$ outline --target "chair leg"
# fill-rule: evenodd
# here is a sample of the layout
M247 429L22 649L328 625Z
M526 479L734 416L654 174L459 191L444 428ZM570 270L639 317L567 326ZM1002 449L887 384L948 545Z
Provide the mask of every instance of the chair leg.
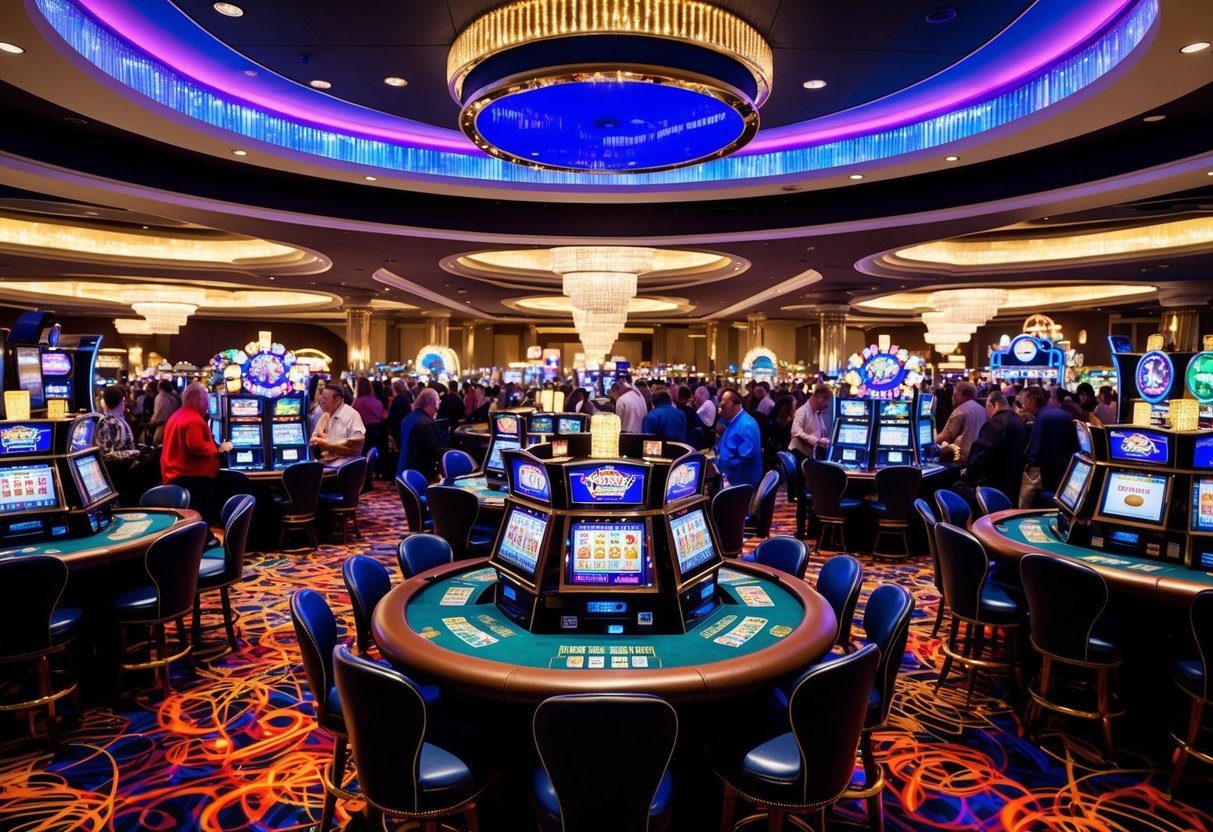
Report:
M230 647L233 651L237 650L237 643L234 625L234 618L232 612L229 591L229 587L223 585L220 589L224 621L227 636Z
M946 680L951 668L953 661L952 655L945 655L944 662L934 689L938 692ZM949 645L954 645L957 637L959 626L959 619L953 616L949 629L949 633L945 638Z
M463 813L467 832L479 832L480 829L478 819L478 815L476 809L476 805L473 801L465 808Z
M946 605L941 592L937 607L937 613L934 625L931 634L932 639L937 637L944 618Z
M201 634L201 609L200 592L196 592L194 600L191 634L193 644L196 646L200 644Z
M1109 668L1103 667L1097 671L1097 685L1098 707L1105 749L1106 761L1112 762L1115 756L1111 729L1109 675Z
M1184 744L1176 748L1173 757L1174 768L1168 784L1168 794L1173 794L1182 780L1183 771L1190 756L1188 749L1194 745L1199 735L1203 715L1204 699L1194 697L1190 711L1188 728Z
M48 698L54 693L48 657L44 654L36 659L38 681L39 697ZM46 703L46 715L45 719L47 736L52 752L57 753L60 747L58 727L58 720L55 701L51 700ZM31 732L33 723L31 710Z
M728 782L723 783L723 802L722 807L720 832L732 832L736 810L740 795Z
M155 641L156 659L161 662L169 653L167 641L166 625L162 622L152 625ZM168 696L172 691L168 663L162 663L157 668L157 674L163 695Z
M860 748L864 771L864 789L879 781L881 775L879 763L875 760L871 731L865 729L861 734ZM884 822L882 793L878 792L866 799L869 827L875 832L884 832Z
M348 738L341 736L336 736L334 740L334 747L327 780L325 784L325 795L320 824L317 832L327 832L335 814L336 798L335 789L340 788L345 765Z
M767 808L768 822L768 832L782 832L786 816L785 812L769 807Z

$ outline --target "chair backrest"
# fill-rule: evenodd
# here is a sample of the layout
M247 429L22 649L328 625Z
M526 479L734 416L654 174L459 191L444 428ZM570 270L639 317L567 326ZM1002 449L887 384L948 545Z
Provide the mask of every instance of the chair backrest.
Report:
M914 599L908 590L896 583L879 586L869 597L864 609L863 626L867 640L879 648L880 655L875 684L875 689L879 697L879 708L874 712L870 712L866 728L871 729L884 725L888 719L894 694L895 684L905 650L910 623L915 606Z
M362 490L369 491L373 486L373 477L378 467L379 451L377 447L371 446L365 455L366 463L365 475Z
M456 559L467 558L470 534L477 517L479 506L477 498L473 492L461 488L449 486L431 486L426 493L435 534L447 540L453 550Z
M794 537L781 535L769 538L761 542L754 552L754 561L760 564L781 570L803 580L809 560L808 546L802 541Z
M427 720L425 702L415 683L394 669L354 654L342 644L331 652L336 681L362 794L375 806L397 813L416 813L422 809L418 785L418 777Z
M209 530L205 521L195 521L165 533L150 544L144 556L144 567L147 575L156 589L157 599L157 619L164 620L184 615L192 610L197 586L199 566Z
M0 630L4 635L0 642L0 656L10 657L45 652L51 648L50 626L53 612L68 582L68 568L62 560L50 555L28 555L0 561L0 589L5 595L0 605Z
M847 485L846 471L840 466L827 462L809 458L802 461L802 474L806 487L812 495L812 510L820 517L842 517L841 499Z
M339 631L337 622L324 596L315 590L305 589L293 592L290 597L290 611L296 637L301 652L306 680L315 702L318 721L323 725L335 718L329 711L329 696L334 684L334 678L332 661L333 649L344 636L344 632Z
M790 500L795 495L796 471L796 459L794 454L787 450L777 451L776 456L783 479L787 486L787 494Z
M414 469L404 469L401 474L404 479L418 496L420 498L425 498L428 492L429 482L424 474Z
M711 512L721 546L725 553L734 555L740 552L743 546L745 522L754 490L753 486L743 483L722 489L713 496L711 502Z
M190 500L190 493L184 488L177 485L166 484L151 487L141 495L139 502L140 507L149 507L179 509L188 509Z
M1065 659L1088 661L1092 629L1108 605L1109 595L1106 580L1095 570L1086 564L1042 554L1030 553L1020 559L1020 572L1029 611L1029 622L1032 641L1039 649Z
M403 576L406 580L418 574L440 565L452 563L454 559L454 552L450 544L443 538L433 534L417 533L403 538L398 547L398 561Z
M416 492L403 477L399 476L395 479L396 490L405 513L406 523L410 532L419 533L423 532L425 511Z
M803 805L820 805L836 800L847 787L853 773L856 753L879 660L879 650L875 645L869 644L852 654L822 662L808 669L793 685L788 706L789 721L801 754L799 777L790 786L793 791L788 802Z
M214 489L214 496L216 504L223 505L234 495L255 495L257 491L249 477L242 471L230 469L220 469L215 478Z
M1009 497L993 486L980 486L975 489L977 501L983 515L989 514L1014 508Z
M315 513L321 484L325 469L324 464L318 461L306 461L293 464L284 469L282 475L283 487L291 502L290 513L299 516Z
M935 536L935 526L937 521L934 513L925 499L918 498L913 501L913 507L921 518L933 564L933 580L937 589L942 589L942 582Z
M449 485L455 478L473 473L477 467L475 460L465 451L452 449L445 452L440 460L440 466L444 484Z
M1203 590L1193 597L1190 609L1190 620L1192 632L1199 655L1204 686L1203 699L1207 702L1213 700L1213 653L1213 590Z
M341 508L355 508L359 505L360 495L364 486L369 462L366 456L353 456L339 466L337 474L338 480L338 491L341 495L342 501Z
M648 830L651 805L673 753L679 730L678 715L668 702L651 694L587 693L555 696L542 702L534 713L533 734L540 761L551 780L559 802L563 832L583 830ZM604 793L603 772L610 772L610 793ZM629 742L619 742L625 735Z
M921 468L904 465L898 465L877 469L875 476L875 484L878 500L885 505L884 519L903 522L908 516L913 502L917 495L922 477Z
M356 641L359 652L366 652L371 640L371 619L376 605L391 590L391 579L388 570L374 558L364 555L355 555L346 559L342 565L342 574L351 602L355 625Z
M776 498L781 476L780 472L773 469L765 473L750 502L749 512L753 528L757 537L764 538L769 535L773 516Z
M980 541L963 528L943 521L935 525L935 534L943 596L953 613L967 620L979 619L980 596L988 576L989 559Z
M939 513L939 520L965 530L969 525L972 513L970 506L962 496L953 491L946 489L940 489L935 492L935 500Z
M836 617L838 628L836 643L843 646L849 644L854 613L860 593L863 576L861 563L855 557L845 554L837 554L826 561L819 571L816 589L829 603Z
M242 576L248 538L255 507L255 499L250 495L234 495L227 500L221 512L221 518L224 528L224 576L236 580Z

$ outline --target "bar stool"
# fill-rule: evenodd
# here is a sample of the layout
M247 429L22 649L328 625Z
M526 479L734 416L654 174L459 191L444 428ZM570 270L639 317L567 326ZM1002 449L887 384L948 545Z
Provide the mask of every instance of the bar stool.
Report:
M1183 771L1190 756L1208 764L1213 764L1213 749L1198 749L1195 745L1200 733L1205 705L1213 701L1213 677L1210 665L1213 660L1213 590L1203 590L1193 597L1190 609L1190 624L1197 651L1197 658L1176 660L1174 667L1174 678L1178 686L1191 700L1187 732L1183 737L1173 734L1177 747L1172 758L1174 768L1168 786L1168 793L1173 794L1181 782Z
M778 462L780 472L786 485L788 503L796 503L798 498L797 467L795 455L791 451L781 450L776 453L776 458Z
M873 547L873 557L904 560L909 558L909 545L907 536L909 512L920 487L922 476L922 469L912 466L891 466L877 470L875 475L876 501L868 502L868 507L873 513L877 521L877 532ZM901 551L894 553L881 553L880 548L881 539L889 535L900 540Z
M432 530L432 520L428 517L425 505L413 485L403 475L396 477L395 482L398 497L404 510L406 523L411 534L418 534ZM409 473L406 469L405 474Z
M318 505L323 506L331 520L330 525L339 526L342 544L349 542L349 533L351 529L358 540L362 538L357 519L357 511L369 467L369 461L366 457L354 456L337 467L337 492L323 492L318 495ZM337 529L330 529L331 533L335 534Z
M781 570L803 581L809 559L808 548L803 541L793 537L781 535L767 538L760 543L753 552L753 562Z
M150 488L141 495L139 502L140 507L147 507L177 509L189 509L190 493L182 486L162 484Z
M428 490L428 500L434 523L434 532L449 542L458 560L487 555L495 537L495 531L476 524L479 511L479 501L473 492L454 486L431 486Z
M776 470L771 470L765 473L751 499L743 533L750 532L757 538L765 538L769 537L777 494L780 483L780 473Z
M1009 497L996 488L989 486L978 486L975 490L976 500L984 516L989 514L1014 508Z
M229 589L244 579L244 559L256 500L250 495L235 495L228 499L220 513L224 528L224 539L221 547L204 551L199 567L199 574L193 614L192 639L196 649L201 649L200 639L202 630L220 626L225 628L228 648L234 651L238 647L234 627L236 619L231 606ZM203 626L200 621L204 611L201 605L201 594L218 589L220 593L222 621L216 624ZM208 648L208 657L217 654Z
M281 513L279 534L276 546L281 547L288 533L293 532L306 534L313 550L318 547L315 524L320 487L324 472L324 464L318 461L297 462L283 470L282 477L283 495L274 495L274 501ZM300 552L309 550L305 547L281 551Z
M972 516L972 510L968 503L962 496L955 492L947 489L941 489L935 492L935 500L941 521L962 529L968 529Z
M745 522L754 491L752 485L741 483L721 490L711 499L711 513L724 557L736 557L740 554L744 544L744 532Z
M366 653L372 640L371 619L378 602L391 590L391 579L388 570L374 558L366 555L353 555L345 560L342 565L342 575L350 600L355 623L356 642L359 653Z
M933 565L933 581L939 597L935 622L931 632L931 638L937 637L943 621L947 607L947 602L944 592L935 533L937 520L929 505L925 499L919 498L914 501L913 506L921 518L924 528Z
M806 491L812 495L812 509L822 527L816 546L818 553L826 547L827 533L833 541L833 533L837 531L840 547L836 551L847 551L845 527L847 520L862 509L864 501L857 498L848 498L843 496L847 486L847 476L843 467L827 462L807 458L802 463L802 470Z
M445 452L440 461L440 467L444 485L452 485L454 480L459 477L469 475L476 471L477 465L471 455L462 450L452 449Z
M454 553L452 547L445 539L432 534L411 534L402 539L397 549L397 556L403 577L407 579L437 566L454 562Z
M816 589L827 600L835 614L838 628L835 643L846 652L854 651L851 635L854 613L861 590L863 577L862 563L854 557L846 554L838 554L827 560L818 573Z

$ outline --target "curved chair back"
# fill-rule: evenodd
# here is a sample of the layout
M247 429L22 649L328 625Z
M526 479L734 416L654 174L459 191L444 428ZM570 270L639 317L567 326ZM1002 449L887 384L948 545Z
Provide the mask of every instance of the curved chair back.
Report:
M779 465L779 469L787 488L787 498L789 502L793 501L797 497L795 489L797 476L795 455L791 451L785 450L776 452L776 457Z
M221 517L224 527L224 579L238 580L242 577L248 537L256 501L251 495L234 495L227 500L221 512Z
M967 529L971 519L972 511L966 500L957 493L947 489L941 489L935 492L935 500L939 513L939 520L962 529Z
M922 521L934 567L933 572L934 582L937 589L941 589L942 585L935 534L935 528L937 521L934 513L925 499L918 498L913 501L913 507L920 517Z
M428 495L429 482L424 474L414 469L404 469L401 474L407 484L412 488L424 505Z
M397 493L405 513L406 521L409 531L415 534L423 532L424 526L425 510L416 492L406 479L401 476L396 478L395 482Z
M1105 579L1090 566L1075 561L1032 553L1024 556L1020 562L1021 577L1029 611L1029 622L1033 644L1040 650L1061 658L1077 661L1088 661L1091 633L1096 622L1107 607L1109 594Z
M175 485L157 485L147 490L140 498L139 503L140 507L148 507L178 509L189 509L190 495L185 488Z
M339 632L337 622L325 598L315 590L305 589L293 592L290 597L290 610L296 638L300 648L306 680L314 698L319 723L323 726L344 731L340 714L330 711L330 697L334 690L334 678L332 661L333 649L344 634Z
M445 452L440 460L440 466L444 484L450 485L455 478L473 473L477 468L475 460L465 451L453 449Z
M175 618L191 612L197 587L199 567L209 529L205 521L196 521L166 533L152 542L144 555L144 567L147 575L156 589L157 601L156 619L163 620Z
M1198 650L1203 684L1203 692L1202 699L1207 702L1213 701L1213 681L1211 677L1213 669L1213 590L1204 590L1194 595L1190 609L1190 620L1193 636Z
M342 565L342 574L351 602L355 625L356 641L359 652L366 653L371 640L371 619L376 605L391 590L391 580L388 570L374 558L364 555L355 555L346 559Z
M68 568L62 560L50 555L29 555L0 561L0 586L6 588L4 603L0 604L0 631L5 634L0 645L0 655L8 658L48 652L52 645L50 633L53 612L67 584Z
M761 542L754 552L754 559L756 563L783 571L803 581L809 559L808 546L802 541L794 537L781 535L769 538Z
M980 486L975 489L977 502L984 516L985 515L1014 508L1009 497L996 488L989 486Z
M678 734L678 715L670 704L657 696L642 694L585 693L556 696L543 701L535 711L533 723L534 740L542 765L553 784L560 806L563 830L648 830L650 808L672 756ZM611 772L612 788L608 799L604 799L601 772ZM623 735L632 738L628 744L618 741Z
M444 538L431 534L411 534L400 541L397 554L402 575L406 580L437 566L454 562L453 548Z
M771 470L765 473L751 500L749 511L751 524L757 537L764 538L769 536L781 474L776 470Z
M867 640L878 647L880 654L875 683L875 691L878 697L878 707L869 711L866 728L871 729L884 725L888 719L894 694L895 684L905 650L911 618L914 610L914 601L910 592L900 585L887 584L879 587L870 595L866 604L863 619L863 626Z
M875 485L878 501L884 505L883 520L901 522L906 520L920 487L922 476L921 468L904 465L898 465L877 469L875 476ZM816 495L813 502L816 506Z
M836 617L838 628L835 643L845 648L850 645L852 621L862 585L862 565L855 557L845 554L838 554L828 559L819 571L816 589L829 603Z
M475 494L465 489L449 486L431 486L427 491L428 504L435 534L445 539L450 544L456 560L468 557L470 535L478 514L479 504Z
M257 492L250 478L242 471L230 469L220 469L215 478L214 493L216 504L223 505L234 495L255 495Z
M325 468L324 464L318 461L297 462L282 471L282 485L291 503L289 514L299 516L314 514L317 507L319 491Z
M935 527L936 545L938 552L943 595L954 614L964 619L972 621L979 620L980 599L989 571L989 559L980 541L963 528L946 522L938 522Z
M720 490L711 500L711 512L723 553L727 556L736 556L743 548L745 520L754 491L753 486L743 483Z
M843 515L841 500L847 486L847 478L845 470L841 467L831 463L810 458L803 461L801 469L806 488L812 495L813 511L820 517L841 519Z
M788 706L789 719L800 753L799 777L789 784L793 793L786 802L798 805L819 805L834 801L847 788L855 767L855 757L879 661L879 649L870 643L851 655L819 663L808 669L793 685Z
M367 457L359 456L353 456L339 466L337 474L338 480L338 491L341 496L341 508L354 508L358 506L369 467L369 461Z
M362 491L369 491L373 486L373 477L378 467L379 449L373 446L365 453L366 465L364 480L362 487Z

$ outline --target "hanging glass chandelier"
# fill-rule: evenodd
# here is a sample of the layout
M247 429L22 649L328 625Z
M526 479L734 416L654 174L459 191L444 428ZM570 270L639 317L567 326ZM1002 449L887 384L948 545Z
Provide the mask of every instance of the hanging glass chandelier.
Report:
M1007 303L1009 296L1007 289L976 287L968 289L935 291L929 295L928 301L936 310L947 315L951 321L979 326L984 324L995 317L1000 307Z

